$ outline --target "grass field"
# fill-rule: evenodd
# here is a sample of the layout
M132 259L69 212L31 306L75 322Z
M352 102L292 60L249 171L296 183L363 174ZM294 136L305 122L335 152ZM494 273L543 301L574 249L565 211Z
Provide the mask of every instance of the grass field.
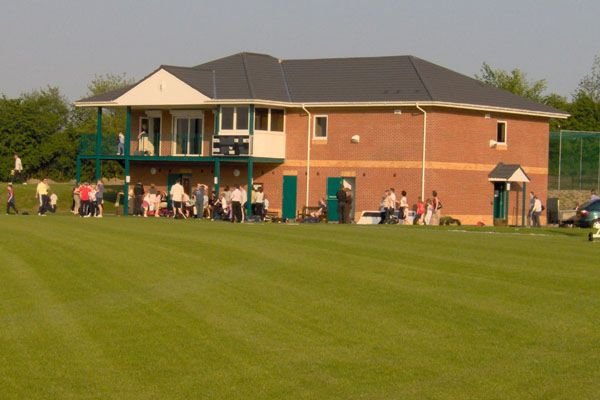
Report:
M420 227L256 224L234 225L225 223L115 217L83 219L61 214L46 217L0 215L0 386L2 399L596 399L600 398L600 243L588 243L585 230L458 230Z

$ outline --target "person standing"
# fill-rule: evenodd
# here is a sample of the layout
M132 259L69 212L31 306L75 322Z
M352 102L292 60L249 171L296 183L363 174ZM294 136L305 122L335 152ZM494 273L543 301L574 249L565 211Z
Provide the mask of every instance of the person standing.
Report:
M236 222L241 223L243 218L242 211L242 207L243 197L241 189L239 184L235 184L235 188L231 193L231 199L232 217L231 221L232 223Z
M96 187L96 198L97 208L96 217L98 218L102 218L103 216L103 204L104 186L102 181L98 179Z
M540 214L542 213L543 209L541 200L536 196L534 196L534 205L532 211L533 228L534 227L541 227L540 222Z
M395 188L391 188L389 189L389 193L392 203L393 201L393 208L391 212L391 217L395 216L395 214L396 210L399 205L395 191Z
M426 201L426 211L424 219L424 224L426 225L430 225L431 223L431 219L434 211L433 200L428 198Z
M187 218L182 211L184 193L185 193L180 179L178 179L175 184L171 187L170 194L174 209L174 218L176 219L180 216L187 220Z
M409 209L407 198L407 192L404 190L401 191L401 196L400 200L399 207L400 212L399 219L403 224L406 224L408 220L408 207Z
M339 189L336 193L337 204L338 218L340 224L343 224L347 222L345 222L346 208L346 192L343 185L342 186L341 184Z
M14 183L20 183L20 182L22 178L23 167L22 162L18 154L14 154L15 163L14 166Z
M47 178L45 178L39 182L36 189L36 193L35 197L38 199L39 203L38 215L45 216L47 210L49 205L49 199L48 192L50 189Z
M91 206L90 197L91 188L88 182L84 182L79 188L80 205L79 212L80 217L90 217L90 210Z
M134 190L134 202L135 200L134 206L133 215L139 216L143 216L143 212L142 205L145 192L144 189L142 182L139 182L135 185Z
M264 221L264 196L263 187L259 186L255 192L253 192L254 201L253 202L253 211L254 215L258 216L258 217L260 221Z
M533 210L535 203L535 195L533 191L531 191L530 194L529 205L527 217L527 226L530 227L532 226L533 214Z
M246 212L248 200L247 198L248 196L247 191L245 190L243 185L240 185L240 189L242 198L241 204L242 212L242 221L245 222L247 217Z
M147 145L148 141L148 136L147 129L145 125L142 125L142 128L138 135L138 149L140 154L143 155L147 155L148 153Z
M395 205L394 200L389 189L385 191L382 200L382 206L384 213L384 217L383 215L382 220L380 223L385 224L391 224L393 221L393 217L395 209Z
M71 211L74 215L78 215L80 211L81 204L80 197L80 193L79 186L80 185L76 184L73 189L72 192L73 201L72 202L72 209Z
M344 223L348 224L352 222L351 216L353 200L352 190L349 188L345 188L346 196L345 203L345 210Z
M431 225L439 225L440 221L441 212L442 204L440 200L439 199L438 194L436 190L433 190L432 193L433 197L432 201L433 209L432 216L430 222Z
M10 212L11 207L15 212L15 214L19 214L19 213L15 205L15 201L14 190L12 184L13 183L8 183L7 188L8 196L7 200L6 213L9 216Z
M200 219L202 219L204 215L204 203L205 189L203 184L199 183L198 182L196 190L194 194L195 196L195 200L196 214L195 218Z
M425 222L423 220L426 209L426 206L421 196L418 196L418 200L416 206L416 216L414 221L413 222L414 225L421 225Z
M124 151L125 137L123 133L124 132L119 132L118 135L117 154L118 155L124 155Z

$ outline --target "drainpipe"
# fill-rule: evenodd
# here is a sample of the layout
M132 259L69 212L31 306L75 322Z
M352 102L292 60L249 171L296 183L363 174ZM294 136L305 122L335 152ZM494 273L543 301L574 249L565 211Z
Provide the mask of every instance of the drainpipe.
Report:
M427 112L423 109L416 102L416 108L423 113L424 117L423 130L423 136L422 159L422 166L421 189L421 197L424 202L425 196L425 173L426 169L425 165L426 159L426 148L427 126Z
M307 155L306 178L306 189L305 206L309 206L309 194L310 172L310 165L311 143L311 134L310 130L311 124L311 113L307 109L303 103L301 108L308 114L307 133Z

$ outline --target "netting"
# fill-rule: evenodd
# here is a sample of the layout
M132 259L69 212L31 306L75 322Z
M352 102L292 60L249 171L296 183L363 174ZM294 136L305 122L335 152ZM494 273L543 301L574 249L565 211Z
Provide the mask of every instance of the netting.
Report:
M600 191L600 132L570 131L550 132L549 155L548 189L560 190L595 190Z

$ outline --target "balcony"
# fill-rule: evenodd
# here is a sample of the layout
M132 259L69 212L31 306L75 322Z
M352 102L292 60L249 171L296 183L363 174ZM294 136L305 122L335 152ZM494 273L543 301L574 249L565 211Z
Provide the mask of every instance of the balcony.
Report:
M149 142L141 143L136 140L131 142L130 151L130 158L171 160L175 159L188 160L214 158L225 158L230 159L251 157L258 158L282 160L285 158L285 134L281 133L265 132L258 131L251 135L227 135L211 136L209 148L204 141L204 156L190 154L186 155L171 153L176 147L172 141L166 139L171 135L166 135L160 142L160 147ZM81 134L79 148L79 156L86 158L94 158L98 156L104 159L122 159L123 155L118 155L118 137L113 134L103 134L99 153L96 152L96 134Z

